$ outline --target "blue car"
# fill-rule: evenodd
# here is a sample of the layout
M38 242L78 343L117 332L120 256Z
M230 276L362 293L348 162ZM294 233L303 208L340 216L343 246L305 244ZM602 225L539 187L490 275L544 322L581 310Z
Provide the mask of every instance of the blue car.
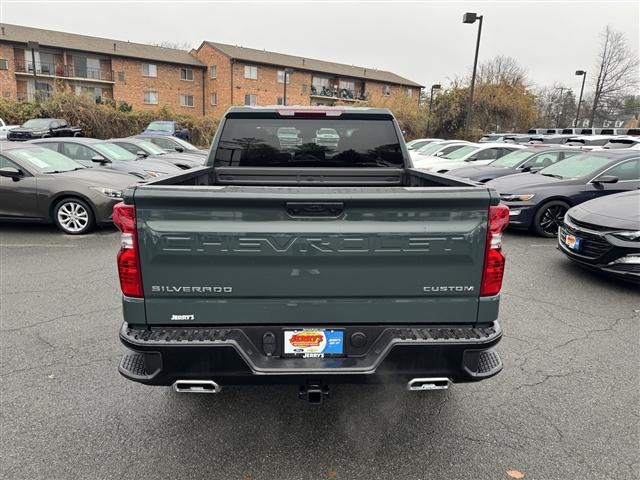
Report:
M176 121L152 121L141 134L152 135L174 136L189 141L189 131L187 128L180 126Z

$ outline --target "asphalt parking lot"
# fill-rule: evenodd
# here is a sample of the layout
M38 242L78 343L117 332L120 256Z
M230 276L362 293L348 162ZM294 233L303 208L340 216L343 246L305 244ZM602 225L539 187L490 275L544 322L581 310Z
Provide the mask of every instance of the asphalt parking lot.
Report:
M500 316L506 334L499 348L506 366L500 375L478 384L453 386L449 391L408 393L399 386L335 387L332 399L317 408L297 399L295 386L225 388L220 395L181 395L164 388L139 386L120 377L116 369L123 350L116 336L122 319L114 258L119 239L116 231L105 229L84 237L63 236L52 227L1 224L0 229L0 420L0 478L9 479L102 479L216 478L248 480L268 479L504 479L511 468L525 474L525 479L608 479L637 478L639 470L639 341L640 297L637 289L596 276L569 263L554 247L555 241L509 232L505 240L508 262Z

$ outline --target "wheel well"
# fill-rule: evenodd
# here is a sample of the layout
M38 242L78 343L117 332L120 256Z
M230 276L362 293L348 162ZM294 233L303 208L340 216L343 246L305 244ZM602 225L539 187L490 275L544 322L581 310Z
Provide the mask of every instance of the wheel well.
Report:
M55 222L53 212L55 206L63 200L72 199L76 199L81 200L89 206L93 215L95 221L97 215L94 206L90 200L82 195L75 193L61 193L51 199L50 202L48 211L50 220Z

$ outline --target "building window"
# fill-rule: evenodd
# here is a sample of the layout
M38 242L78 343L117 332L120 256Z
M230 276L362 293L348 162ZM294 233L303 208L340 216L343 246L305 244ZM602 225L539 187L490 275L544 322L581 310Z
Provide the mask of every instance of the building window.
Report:
M217 77L217 66L215 65L210 65L209 68L210 78L212 79L216 79Z
M144 103L147 104L154 104L152 105L158 104L158 93L155 91L145 91L144 94Z
M215 93L211 93L210 96L210 102L211 106L216 106L217 104L217 94Z
M0 70L8 70L8 61L5 59L0 59Z
M184 107L194 107L194 96L192 95L181 95L180 98L180 105Z
M388 85L383 85L383 94L384 96L388 96L391 95L391 87Z
M278 70L277 73L277 82L280 83L284 83L285 75L285 71L283 70ZM290 84L291 80L291 74L290 72L287 76L287 84Z
M257 66L245 65L244 70L244 77L248 79L257 79L258 77L258 68Z
M181 68L180 71L180 79L183 80L189 81L193 81L193 70L189 68Z
M119 71L118 74L118 80L121 82L125 82L125 72L123 71Z
M157 77L157 67L155 64L151 64L143 63L142 66L143 76L152 77Z
M246 94L245 96L245 100L244 104L249 106L253 106L257 105L257 96L254 94Z
M277 105L284 105L284 102L283 97L277 97Z
M409 88L407 88L406 91L407 96L410 98L412 98L413 94L413 89Z

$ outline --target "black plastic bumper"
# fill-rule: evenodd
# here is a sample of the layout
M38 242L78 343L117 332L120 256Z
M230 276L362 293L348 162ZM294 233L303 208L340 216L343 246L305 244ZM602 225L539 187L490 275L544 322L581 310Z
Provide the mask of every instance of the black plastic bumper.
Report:
M405 383L414 378L423 377L445 377L456 383L478 381L496 375L502 368L502 362L494 347L501 340L502 332L497 321L489 326L480 328L453 326L356 326L357 330L366 332L370 340L364 345L347 349L345 357L313 358L283 357L278 348L270 355L265 354L265 346L258 340L263 338L266 327L209 328L195 327L172 328L168 327L132 328L124 322L120 332L120 339L128 350L121 362L119 370L122 375L131 380L150 385L170 385L179 380L212 380L219 384L296 384L319 380L326 384L335 383ZM280 326L272 329L277 339ZM350 327L344 327L349 334Z

